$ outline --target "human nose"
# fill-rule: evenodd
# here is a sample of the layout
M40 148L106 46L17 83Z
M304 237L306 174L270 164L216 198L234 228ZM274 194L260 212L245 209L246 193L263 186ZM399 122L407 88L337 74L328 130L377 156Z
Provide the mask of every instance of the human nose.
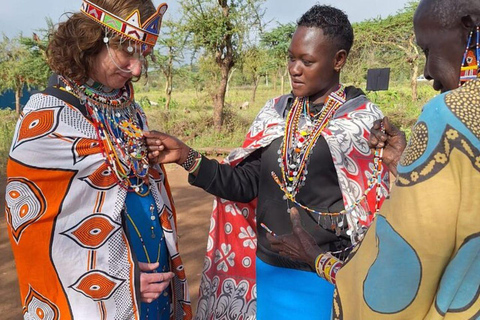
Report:
M289 61L288 65L288 69L289 73L292 77L301 75L302 71L300 63L297 61Z
M133 58L131 59L130 60L130 64L128 69L129 69L134 77L138 77L140 76L142 72L142 68L144 64L144 62L142 58Z
M430 59L426 58L424 69L424 75L425 79L430 80L432 80L433 79L430 74L429 71L429 60Z

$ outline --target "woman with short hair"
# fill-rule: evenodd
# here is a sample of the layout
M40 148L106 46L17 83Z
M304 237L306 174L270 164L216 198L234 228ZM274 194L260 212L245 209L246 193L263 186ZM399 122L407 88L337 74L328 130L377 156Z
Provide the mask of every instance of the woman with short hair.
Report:
M333 296L333 285L336 269L321 278L309 264L297 259L285 258L272 247L267 238L267 232L283 235L291 232L288 210L295 207L301 211L301 219L321 250L308 253L315 256L332 251L340 260L362 236L387 193L384 172L374 165L374 158L367 144L369 129L374 121L383 117L378 107L370 102L361 90L354 87L346 87L340 83L340 74L353 42L353 31L346 15L334 7L316 5L306 12L299 20L290 45L288 67L292 85L292 93L268 101L255 120L242 147L232 152L227 159L227 164L221 164L202 156L175 138L159 133L146 134L153 160L163 162L176 162L188 170L190 182L219 197L215 203L197 311L197 319L217 319L238 317L264 319L330 319Z

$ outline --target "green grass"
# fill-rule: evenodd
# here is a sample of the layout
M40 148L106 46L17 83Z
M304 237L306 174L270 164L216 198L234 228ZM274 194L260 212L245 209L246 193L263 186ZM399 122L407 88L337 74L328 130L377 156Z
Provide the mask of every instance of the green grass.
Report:
M213 130L213 111L211 99L207 93L203 92L197 93L193 90L178 90L173 93L170 110L164 110L164 95L162 91L143 91L141 84L137 84L136 99L142 104L148 117L150 129L162 131L178 137L194 148L233 148L241 145L253 119L267 100L280 95L279 89L274 91L272 87L259 86L257 93L256 101L250 104L249 108L241 110L240 106L246 101L250 100L252 91L249 87L233 88L227 94L226 101L224 127L220 133ZM409 134L424 104L436 94L429 83L419 83L418 92L419 96L418 101L412 103L409 85L393 83L388 91L366 93L368 97L381 108L385 115L390 117L391 121ZM14 111L0 109L0 173L4 172L10 146L16 121L16 116ZM152 106L149 102L153 102Z
M409 86L398 84L393 84L388 91L371 92L366 94L370 100L379 105L385 116L388 116L391 121L402 130L406 132L408 138L410 134L412 126L414 125L419 115L424 104L436 95L439 92L434 91L430 83L418 83L418 91L417 89L418 98L416 102L412 101L411 90Z

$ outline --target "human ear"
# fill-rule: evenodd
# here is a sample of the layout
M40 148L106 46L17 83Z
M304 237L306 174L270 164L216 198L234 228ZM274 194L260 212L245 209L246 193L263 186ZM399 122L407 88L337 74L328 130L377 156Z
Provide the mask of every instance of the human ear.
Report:
M468 15L464 16L461 18L462 26L467 29L470 30L478 26L480 26L480 16L475 14L476 15Z
M345 49L342 49L336 52L338 53L335 54L334 67L335 71L339 73L343 67L345 65L348 54Z

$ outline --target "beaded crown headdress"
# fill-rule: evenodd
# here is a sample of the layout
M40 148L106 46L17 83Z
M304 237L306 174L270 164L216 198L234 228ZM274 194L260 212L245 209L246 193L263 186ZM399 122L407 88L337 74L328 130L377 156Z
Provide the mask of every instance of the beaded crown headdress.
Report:
M151 16L143 23L141 23L140 12L136 9L129 15L127 19L123 19L109 12L97 5L87 0L83 0L81 11L87 16L108 29L124 38L141 44L143 48L148 47L152 47L156 44L159 34L163 16L169 6L165 3L160 4L155 13Z

